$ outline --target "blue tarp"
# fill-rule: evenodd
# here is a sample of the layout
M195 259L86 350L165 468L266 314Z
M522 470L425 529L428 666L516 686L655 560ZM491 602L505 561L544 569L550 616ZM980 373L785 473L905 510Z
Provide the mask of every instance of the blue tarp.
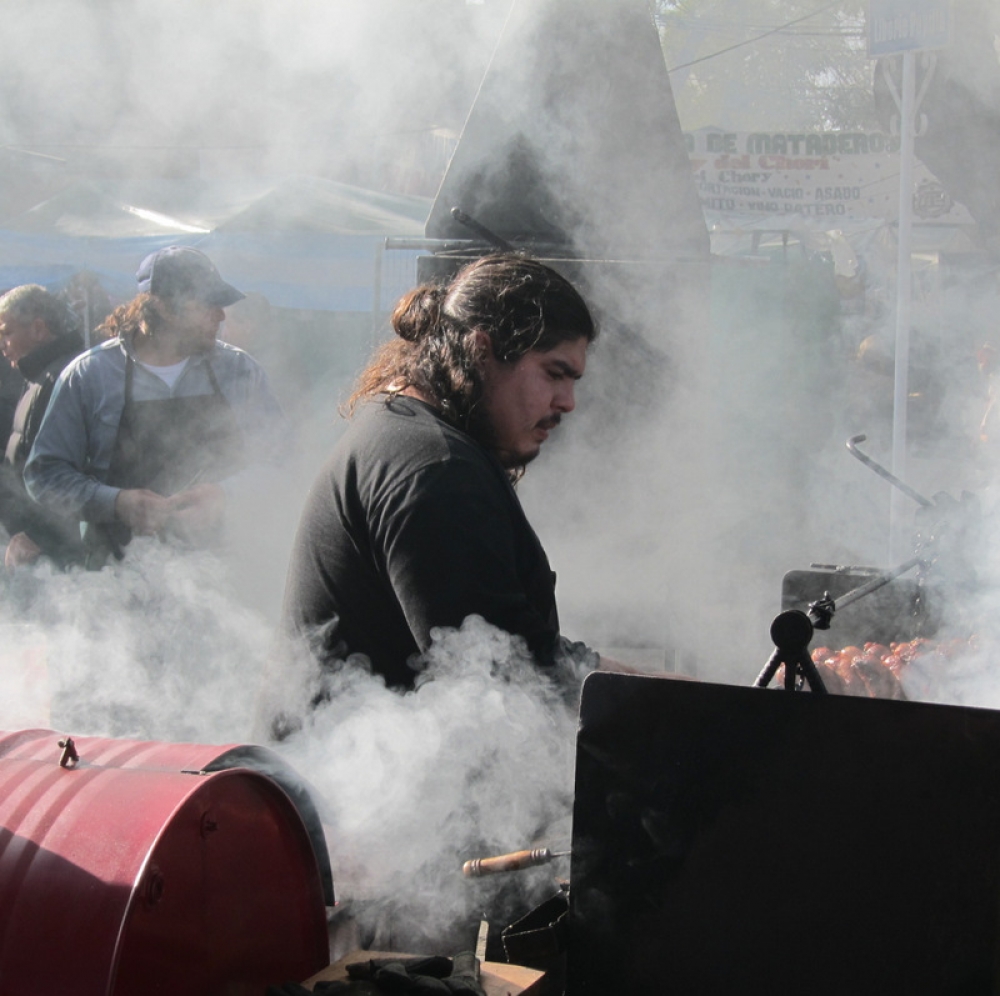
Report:
M121 213L136 210L114 197L94 197L92 189L81 186L78 199L64 193L0 229L0 289L32 281L57 289L80 270L94 273L113 298L126 301L136 293L134 275L140 261L150 252L173 244L194 245L209 254L227 280L243 291L263 294L275 307L338 311L369 311L386 308L414 282L416 252L383 251L386 237L423 236L423 221L431 203L424 198L397 197L314 178L289 178L241 206L209 231L186 231L170 225L170 218L184 217L174 204L169 214L153 206L148 213L164 220L145 224L146 234L123 237L102 232L121 231Z

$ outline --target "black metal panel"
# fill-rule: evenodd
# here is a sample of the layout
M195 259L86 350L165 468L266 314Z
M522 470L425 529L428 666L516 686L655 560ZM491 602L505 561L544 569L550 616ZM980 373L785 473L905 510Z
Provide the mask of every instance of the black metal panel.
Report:
M998 986L998 911L1000 907L1000 714L992 710L755 689L596 672L584 683L578 743L567 996L628 992L632 996L726 996L759 991L776 996L862 996L994 993Z
M516 0L428 219L426 236L437 239L475 239L475 234L450 215L455 206L507 241L565 246L568 254L596 258L658 258L679 253L706 259L709 249L708 237L658 37L647 0Z

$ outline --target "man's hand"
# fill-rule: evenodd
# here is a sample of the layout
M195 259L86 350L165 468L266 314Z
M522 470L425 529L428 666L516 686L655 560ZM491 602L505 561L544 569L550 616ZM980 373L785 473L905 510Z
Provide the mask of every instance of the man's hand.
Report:
M202 546L211 540L218 532L221 526L225 509L225 493L220 485L203 482L174 495L169 499L170 511L166 526L168 532L193 545Z
M115 502L115 516L138 535L152 535L161 532L166 525L171 511L170 500L148 489L124 489L118 492Z
M5 550L4 561L5 567L10 570L33 563L41 554L41 548L23 532L19 532L11 537Z

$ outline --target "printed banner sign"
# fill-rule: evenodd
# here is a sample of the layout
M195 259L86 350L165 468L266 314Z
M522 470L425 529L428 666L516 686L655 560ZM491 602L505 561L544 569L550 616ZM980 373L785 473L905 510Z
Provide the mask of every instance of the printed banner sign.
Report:
M703 209L708 212L777 216L797 216L822 223L874 219L897 220L899 197L899 138L882 132L732 133L706 129L684 135ZM914 164L914 221L972 224L969 214L920 162Z

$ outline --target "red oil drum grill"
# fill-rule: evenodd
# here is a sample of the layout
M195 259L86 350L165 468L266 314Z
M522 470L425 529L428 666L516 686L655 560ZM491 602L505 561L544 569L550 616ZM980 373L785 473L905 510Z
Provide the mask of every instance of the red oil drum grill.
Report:
M260 996L268 984L306 978L328 964L327 893L333 898L325 847L319 860L318 819L287 765L263 748L152 743L64 737L50 731L33 730L0 735L0 996L74 994L78 996L146 996L153 994Z

